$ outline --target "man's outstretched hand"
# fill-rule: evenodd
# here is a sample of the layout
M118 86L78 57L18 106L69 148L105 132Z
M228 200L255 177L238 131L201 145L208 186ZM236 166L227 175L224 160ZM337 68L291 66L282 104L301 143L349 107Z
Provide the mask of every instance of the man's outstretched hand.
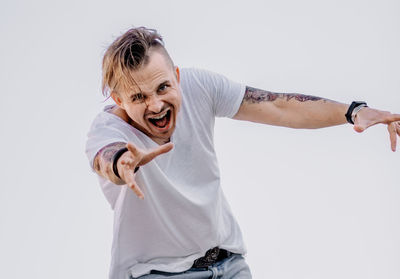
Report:
M397 136L400 136L400 114L393 114L389 112L383 111L378 110L367 107L365 107L358 112L355 118L354 125L354 130L358 132L362 132L366 129L370 127L379 123L386 124L389 133L391 146L392 151L396 151L397 140Z
M128 148L128 151L124 153L118 161L117 164L118 171L122 180L131 188L140 199L144 199L144 194L138 186L135 180L135 174L134 172L135 168L146 164L152 160L156 157L160 155L170 151L173 147L173 143L168 143L157 147L151 150L143 150L137 147L132 143L127 143L126 147Z

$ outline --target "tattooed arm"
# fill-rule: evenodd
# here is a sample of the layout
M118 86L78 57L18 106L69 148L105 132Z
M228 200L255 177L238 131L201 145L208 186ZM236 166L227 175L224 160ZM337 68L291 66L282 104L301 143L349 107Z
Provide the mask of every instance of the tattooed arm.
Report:
M240 120L245 120L279 126L295 128L310 128L308 129L327 127L347 123L345 116L349 105L344 104L318 97L299 94L293 94L275 93L250 87L246 87L246 91L240 108L234 118ZM389 112L365 107L356 114L353 129L358 132L362 132L366 129L379 123L386 124L389 133L392 152L396 150L397 137L400 136L400 114L393 114Z
M336 102L326 99L318 97L299 94L295 94L275 93L250 87L246 87L246 91L240 108L234 119L245 120L272 125L289 127L294 128L319 128L337 125L346 123L345 114L348 108L348 105Z
M115 176L115 175L112 168L112 160L115 153L120 149L126 146L126 143L120 142L116 142L108 145L102 148L96 155L94 161L94 170L101 176L105 178L118 185L120 185L125 184L123 180Z

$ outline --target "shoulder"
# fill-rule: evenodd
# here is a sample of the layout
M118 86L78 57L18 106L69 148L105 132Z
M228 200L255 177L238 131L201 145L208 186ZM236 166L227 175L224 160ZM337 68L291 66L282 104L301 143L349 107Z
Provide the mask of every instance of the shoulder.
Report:
M219 80L223 76L208 70L196 68L185 68L181 70L181 87L184 94L190 95L195 98L199 97L201 98L205 98L209 99L219 87Z
M92 122L92 128L96 127L105 126L111 125L112 126L120 124L120 122L124 122L122 119L122 117L116 114L117 110L115 105L108 105L103 108L103 111L99 112Z
M89 135L96 136L100 136L115 135L117 134L126 136L132 133L133 127L126 121L127 117L119 110L117 109L115 105L109 105L104 108L95 118L92 123L89 131Z
M208 70L196 68L185 68L181 70L181 82L182 86L194 87L198 87L204 90L209 91L216 92L223 91L240 90L243 88L243 84L234 81L228 78L224 75Z
M184 82L191 83L195 83L199 84L212 81L212 79L216 77L217 76L222 76L218 74L208 70L197 68L184 68L182 69L181 70L181 82L186 83Z
M180 84L182 91L182 95L184 100L184 104L188 105L192 104L199 105L203 104L209 106L212 102L210 96L210 92L209 83L207 80L207 76L209 73L209 71L201 69L195 68L184 68L180 70L181 75Z

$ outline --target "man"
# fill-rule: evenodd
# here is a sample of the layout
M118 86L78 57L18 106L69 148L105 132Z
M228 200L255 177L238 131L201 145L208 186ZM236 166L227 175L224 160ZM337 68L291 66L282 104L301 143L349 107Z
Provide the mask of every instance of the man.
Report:
M216 116L225 117L293 128L319 128L351 122L358 133L377 123L387 124L392 148L395 152L397 136L400 132L399 115L372 109L361 102L353 102L350 106L318 97L296 94L285 94L268 92L233 82L218 74L196 69L180 69L174 65L163 44L161 37L156 31L143 28L132 28L114 41L105 53L103 61L103 93L113 99L116 105L107 107L94 121L88 136L87 154L91 164L98 174L103 191L114 210L115 218L110 278L252 278L243 256L246 252L239 226L233 216L220 187L219 174L213 143L213 127Z

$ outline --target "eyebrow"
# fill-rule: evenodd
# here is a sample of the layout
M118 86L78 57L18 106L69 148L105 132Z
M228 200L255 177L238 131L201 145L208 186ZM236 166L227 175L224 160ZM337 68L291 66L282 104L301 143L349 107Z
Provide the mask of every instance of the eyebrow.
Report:
M141 91L139 91L141 92L133 93L128 97L132 99L134 97L139 94L143 94Z
M166 85L170 83L168 80L166 80L162 82L158 85L157 89L158 88L159 88L164 85Z
M161 86L165 85L170 84L170 81L168 80L164 80L163 82L159 83L159 84L156 88L157 91ZM133 93L128 97L132 99L135 96L139 94L145 94L141 91Z

